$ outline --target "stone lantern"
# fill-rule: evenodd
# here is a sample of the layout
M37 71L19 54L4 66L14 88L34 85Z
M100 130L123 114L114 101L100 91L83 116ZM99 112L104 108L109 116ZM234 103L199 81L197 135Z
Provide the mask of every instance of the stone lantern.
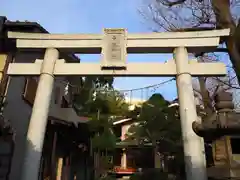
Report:
M208 164L207 172L209 177L216 178L233 178L240 179L240 166L239 162L235 161L235 157L239 157L232 153L231 137L236 136L240 134L240 113L234 112L234 106L232 100L232 94L228 92L220 92L214 97L215 105L215 112L209 114L202 118L202 122L198 122L197 119L193 124L193 129L196 134L204 138L205 142L209 142L211 145L211 151L212 151L210 159L214 164Z
M234 105L232 101L232 94L228 92L219 92L214 98L216 104L215 105L215 112L209 115L208 115L202 119L202 123L197 121L196 120L193 124L193 129L195 133L199 136L203 137L206 139L213 140L223 136L230 135L235 135L240 134L240 113L235 112L234 109Z

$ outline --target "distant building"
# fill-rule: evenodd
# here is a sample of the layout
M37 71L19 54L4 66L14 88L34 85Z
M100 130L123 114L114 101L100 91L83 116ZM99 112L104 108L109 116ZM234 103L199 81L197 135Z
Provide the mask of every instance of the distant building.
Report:
M136 106L141 106L146 100L138 98L131 98L125 97L126 103L130 104L129 105L129 110L133 110Z
M131 141L126 141L126 136L130 127L135 123L133 119L131 118L127 118L114 122L114 128L116 136L119 137L120 141L116 143L116 148L113 159L114 161L115 168L114 169L115 173L119 175L120 176L128 176L136 172L140 168L153 168L155 167L154 160L154 149L151 143L147 144L143 146L139 147L137 142Z

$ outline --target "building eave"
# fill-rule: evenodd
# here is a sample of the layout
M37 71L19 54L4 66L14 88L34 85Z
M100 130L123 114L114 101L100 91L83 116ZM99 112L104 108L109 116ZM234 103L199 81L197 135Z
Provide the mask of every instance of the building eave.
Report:
M8 31L23 32L40 33L49 33L49 31L48 31L44 28L38 23L37 22L21 21L10 21L5 18L7 17L1 17L0 15L0 18L5 19L5 21L3 24L2 32L0 31L0 33L5 33L5 37ZM73 62L80 62L80 58L75 55L76 54L68 53L64 53L60 51L60 56L64 58L66 61ZM1 27L0 29L1 30Z
M116 125L128 122L134 120L131 118L125 118L127 119L123 119L113 122L113 125Z

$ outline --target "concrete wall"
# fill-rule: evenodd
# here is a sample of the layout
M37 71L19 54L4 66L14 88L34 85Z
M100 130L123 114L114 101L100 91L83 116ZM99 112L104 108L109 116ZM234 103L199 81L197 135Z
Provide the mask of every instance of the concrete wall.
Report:
M23 99L22 97L24 89L25 83L25 77L10 77L9 83L7 88L6 99L7 103L8 103L5 109L4 110L4 115L10 122L14 129L16 134L15 139L15 147L13 156L12 161L10 177L10 180L15 180L19 179L20 176L21 178L21 170L24 158L25 150L25 145L27 132L30 118L31 114L31 106L26 103ZM14 62L18 63L21 62L32 62L37 58L43 58L43 54L31 53L17 53ZM61 93L63 93L63 85L61 85ZM54 103L53 97L52 99L52 103ZM59 86L59 83L55 83L58 84Z

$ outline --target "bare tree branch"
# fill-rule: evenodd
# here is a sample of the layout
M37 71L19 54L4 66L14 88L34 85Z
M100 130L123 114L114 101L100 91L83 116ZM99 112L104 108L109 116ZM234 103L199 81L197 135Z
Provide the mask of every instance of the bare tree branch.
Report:
M165 5L170 7L184 3L186 0L178 0L174 1L164 0L158 0L160 3L160 1Z
M237 72L237 79L240 80L240 23L238 23L240 12L240 0L152 0L146 7L148 8L147 11L142 11L142 14L144 14L148 17L148 21L152 20L154 27L154 32L165 31L181 32L192 31L196 31L211 30L221 28L230 28L232 35L229 39L221 39L222 46L215 49L216 54L209 54L209 52L203 52L195 56L199 58L203 57L205 62L218 61L223 58L219 53L229 53L232 64L227 65L228 71L228 76L224 78L203 78L202 84L205 83L206 88L209 93L210 100L216 92L223 90L240 89L239 85L233 82L236 78L234 75L233 69ZM195 88L195 93L203 103L205 98L201 97L200 92L201 92L198 82ZM227 42L227 46L223 46L225 42Z

